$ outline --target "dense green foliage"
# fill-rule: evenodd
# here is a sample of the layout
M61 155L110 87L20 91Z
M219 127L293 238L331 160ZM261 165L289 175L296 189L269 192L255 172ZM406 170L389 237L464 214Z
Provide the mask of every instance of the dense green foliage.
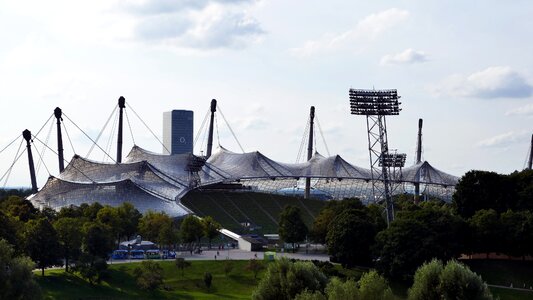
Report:
M467 225L462 219L445 208L428 206L411 211L403 211L397 215L396 220L386 229L380 232L376 238L376 252L380 258L376 267L388 277L395 278L409 279L420 264L435 258L446 260L457 257L464 251Z
M140 289L152 291L160 287L163 283L163 270L159 263L151 261L143 261L140 265L133 270L133 272L136 277L136 282Z
M284 242L293 244L293 250L296 248L294 244L298 242L304 241L308 233L308 229L303 220L301 214L299 207L291 205L286 205L280 214L279 221L279 226L278 231L280 239Z
M28 257L20 256L16 256L13 247L9 243L2 239L0 239L0 299L40 299L41 293L40 289L34 279L32 271L34 264Z
M201 221L197 217L192 215L187 215L182 221L180 228L180 234L183 242L190 243L199 242L204 232L204 228Z
M494 209L497 213L502 213L510 209L516 211L533 209L533 170L525 170L507 175L498 174L494 172L480 171L469 171L462 177L456 187L456 191L453 197L453 202L459 214L464 217L468 218L475 214L476 210L487 209Z
M25 247L26 251L32 260L36 262L38 268L42 269L42 274L44 277L44 268L60 265L61 250L57 234L55 230L48 220L43 218L44 219L31 220L28 222L24 236Z
M454 260L449 261L444 267L441 261L434 260L424 264L416 271L413 285L409 291L409 300L444 299L492 299L492 296L487 286L483 281L481 277L473 272L466 266Z
M300 261L294 262L284 259L280 259L270 263L266 273L257 286L253 293L252 298L259 300L287 300L292 299L298 294L306 290L311 292L324 290L327 283L327 278L313 263Z
M335 217L330 223L327 230L326 243L328 251L333 260L337 261L348 267L352 267L356 265L368 265L372 262L371 247L373 245L376 232L376 228L366 211L362 209L350 209L342 212Z

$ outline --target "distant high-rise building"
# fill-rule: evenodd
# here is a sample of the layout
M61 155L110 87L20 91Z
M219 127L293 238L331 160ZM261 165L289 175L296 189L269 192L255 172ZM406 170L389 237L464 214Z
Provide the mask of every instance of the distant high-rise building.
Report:
M193 153L193 111L185 110L171 110L173 111L163 113L163 142L165 146L162 153L169 154Z

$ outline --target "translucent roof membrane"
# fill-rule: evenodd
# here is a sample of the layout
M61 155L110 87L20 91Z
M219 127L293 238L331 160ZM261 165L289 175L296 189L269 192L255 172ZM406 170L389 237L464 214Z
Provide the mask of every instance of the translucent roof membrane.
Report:
M298 178L302 177L323 178L346 178L370 180L372 175L369 170L352 165L347 162L338 155L325 158L317 152L308 162L295 164L281 163L272 160L259 152L239 153L235 153L227 150L222 147L210 157L207 162L225 171L230 174L232 178L240 179L263 178L287 178L291 177Z
M370 170L350 164L339 155L325 157L317 153L307 162L293 164L276 162L259 152L235 153L221 147L201 166L195 164L202 163L202 159L191 154L162 155L134 146L123 163L102 163L75 156L58 179L51 176L46 185L30 200L38 206L47 205L56 209L67 205L97 202L110 205L119 205L124 202L130 202L142 212L149 210L164 211L173 216L179 216L189 213L189 210L180 204L179 200L191 189L198 178L200 187L216 183L241 181L245 189L275 192L285 189L299 189L304 183L304 178L312 178L312 187L328 194L337 199L348 197L359 197L365 201L371 199L372 186ZM458 178L433 168L427 161L404 169L401 176L398 180L405 183L418 183L446 188L457 185ZM191 171L191 167L196 167L197 173Z
M187 166L194 156L190 153L186 154L180 154L166 155L154 153L143 149L135 145L126 157L126 161L131 163L135 162L146 161L153 166L168 176L176 180L183 182L188 182L189 178L189 173L187 170ZM203 184L210 184L224 181L229 175L223 171L208 163L206 163L199 173L200 179Z
M401 181L406 182L417 183L432 184L444 186L455 186L459 179L458 177L448 174L437 169L432 166L426 161L422 162L406 168L403 168L402 173Z
M188 209L173 199L168 199L161 194L157 194L143 187L128 179L114 182L100 183L88 183L70 182L54 177L50 177L44 187L30 199L33 203L40 207L46 206L58 209L65 206L74 205L78 206L84 203L91 203L98 202L105 205L118 206L124 202L128 202L132 204L142 213L150 210L159 211L163 211L172 216L181 216L190 213Z

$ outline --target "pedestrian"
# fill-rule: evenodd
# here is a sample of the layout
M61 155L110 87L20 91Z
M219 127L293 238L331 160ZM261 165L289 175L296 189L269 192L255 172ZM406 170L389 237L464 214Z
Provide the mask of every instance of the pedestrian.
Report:
M217 251L217 257L219 255L219 251Z
M214 259L217 260L217 255L214 255Z

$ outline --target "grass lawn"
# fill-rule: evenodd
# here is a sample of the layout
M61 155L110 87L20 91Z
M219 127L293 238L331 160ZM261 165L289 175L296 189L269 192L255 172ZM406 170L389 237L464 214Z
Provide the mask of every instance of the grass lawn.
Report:
M462 262L470 267L473 271L482 276L483 279L489 284L508 286L512 283L514 287L523 288L525 283L526 289L533 285L533 262L529 261L519 261L497 260L465 260Z
M137 288L133 272L138 263L117 264L109 266L111 273L110 279L98 285L92 285L75 275L67 273L62 270L46 270L46 277L36 276L38 282L42 288L45 299L250 299L251 294L262 274L260 273L257 280L254 279L252 272L243 270L248 261L231 261L234 267L232 272L226 277L223 270L224 261L192 261L192 266L184 270L184 275L176 268L173 261L159 262L164 270L164 282L165 288L154 292L146 292ZM204 272L210 272L213 276L211 289L207 290L203 281Z
M98 285L91 285L86 281L75 275L59 270L47 270L45 278L36 274L36 278L42 289L45 299L250 299L253 291L264 272L260 272L256 281L251 272L243 269L249 261L231 261L233 268L232 272L226 277L223 270L225 261L191 261L191 267L184 270L184 275L176 268L173 261L159 262L164 270L164 288L154 292L141 291L136 285L133 270L139 263L114 264L109 266L111 273L110 278ZM509 286L512 281L515 287L523 287L523 283L533 284L533 264L528 262L514 261L478 260L480 261L464 261L473 271L481 275L488 284L502 285ZM491 287L491 291L495 297L504 300L510 300L533 299L533 292L511 290ZM407 295L408 284L391 282L391 286L398 299L405 299ZM345 276L357 280L365 271L364 269L344 270L337 264L334 269ZM203 281L203 276L205 272L210 272L213 276L212 287L207 291Z

